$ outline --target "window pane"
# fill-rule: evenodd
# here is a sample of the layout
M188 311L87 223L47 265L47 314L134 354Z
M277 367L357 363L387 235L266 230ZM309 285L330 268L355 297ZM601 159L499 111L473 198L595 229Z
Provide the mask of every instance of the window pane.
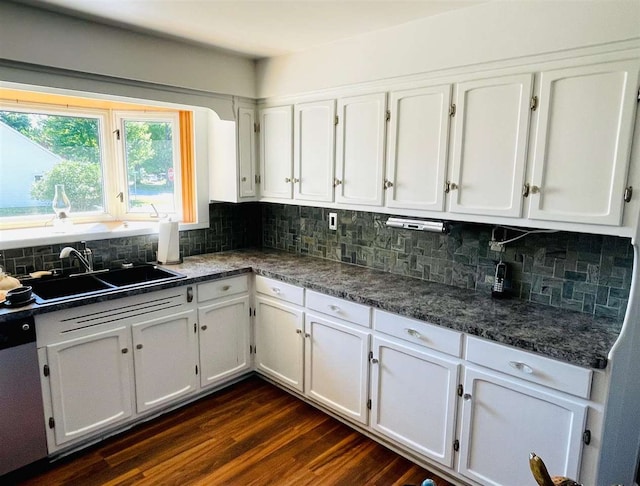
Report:
M104 210L100 140L100 119L94 117L64 116L42 113L27 113L7 111L0 111L0 217L40 214L54 216L51 204L55 191L55 184L63 184L71 205L71 214Z
M176 210L174 191L175 187L174 142L173 125L172 121L144 121L124 120L126 168L128 180L128 212L149 214L154 212L154 206L159 213L174 214Z

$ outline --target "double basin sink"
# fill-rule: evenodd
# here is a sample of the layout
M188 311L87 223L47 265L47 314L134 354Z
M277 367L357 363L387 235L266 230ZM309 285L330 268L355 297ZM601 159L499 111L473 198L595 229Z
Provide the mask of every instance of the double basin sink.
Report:
M153 286L187 277L176 272L150 264L144 264L127 268L70 275L56 275L33 278L22 279L21 283L26 286L31 286L35 299L37 303L46 303L113 292L121 289Z

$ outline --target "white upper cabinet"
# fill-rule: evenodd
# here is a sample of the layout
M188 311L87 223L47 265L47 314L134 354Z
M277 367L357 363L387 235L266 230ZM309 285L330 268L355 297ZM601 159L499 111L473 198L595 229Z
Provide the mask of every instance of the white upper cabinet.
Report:
M533 74L522 74L463 82L457 85L453 131L452 175L447 187L449 194L449 211L458 213L513 217L519 217L521 213L526 156Z
M336 109L335 100L321 101L296 104L294 108L294 198L302 200L333 202L333 189L335 146L335 123Z
M338 100L338 128L336 138L336 175L334 183L336 187L335 196L336 202L355 205L381 206L383 202L383 187L386 113L386 92L373 94L349 97Z
M444 189L446 175L447 149L449 126L449 108L451 104L451 85L441 85L408 90L394 91L390 93L390 121L388 139L387 175L384 184L386 191L386 206L390 208L415 209L442 211L444 202Z
M239 185L239 198L253 198L257 196L257 167L255 126L256 122L255 115L255 110L252 108L244 108L240 107L238 110L238 156L239 176L240 180Z
M288 199L292 198L293 166L292 123L292 109L291 105L261 109L259 114L260 124L260 156L262 196L266 198L284 198Z
M622 216L625 187L637 99L638 77L640 62L636 59L546 71L540 73L540 102L533 153L533 168L529 193L530 200L529 217L535 219L609 225L620 225Z

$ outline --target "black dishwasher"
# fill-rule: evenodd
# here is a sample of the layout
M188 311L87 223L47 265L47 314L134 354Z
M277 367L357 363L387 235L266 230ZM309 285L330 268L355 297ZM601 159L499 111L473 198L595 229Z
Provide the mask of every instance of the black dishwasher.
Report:
M40 384L34 318L23 318L0 322L0 476L45 457L47 452L42 395Z

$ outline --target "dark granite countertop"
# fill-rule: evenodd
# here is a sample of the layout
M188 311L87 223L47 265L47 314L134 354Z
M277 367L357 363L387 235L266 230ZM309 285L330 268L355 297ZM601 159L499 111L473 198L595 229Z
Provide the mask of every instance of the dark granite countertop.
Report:
M513 299L496 300L487 295L468 290L355 266L273 250L240 250L187 257L182 264L166 267L186 275L186 279L148 289L136 289L65 303L40 306L35 305L15 311L0 310L0 321L15 317L39 313L181 285L226 277L253 271L257 274L276 279L331 295L491 340L581 366L599 368L604 367L609 352L619 335L621 324L613 320Z

